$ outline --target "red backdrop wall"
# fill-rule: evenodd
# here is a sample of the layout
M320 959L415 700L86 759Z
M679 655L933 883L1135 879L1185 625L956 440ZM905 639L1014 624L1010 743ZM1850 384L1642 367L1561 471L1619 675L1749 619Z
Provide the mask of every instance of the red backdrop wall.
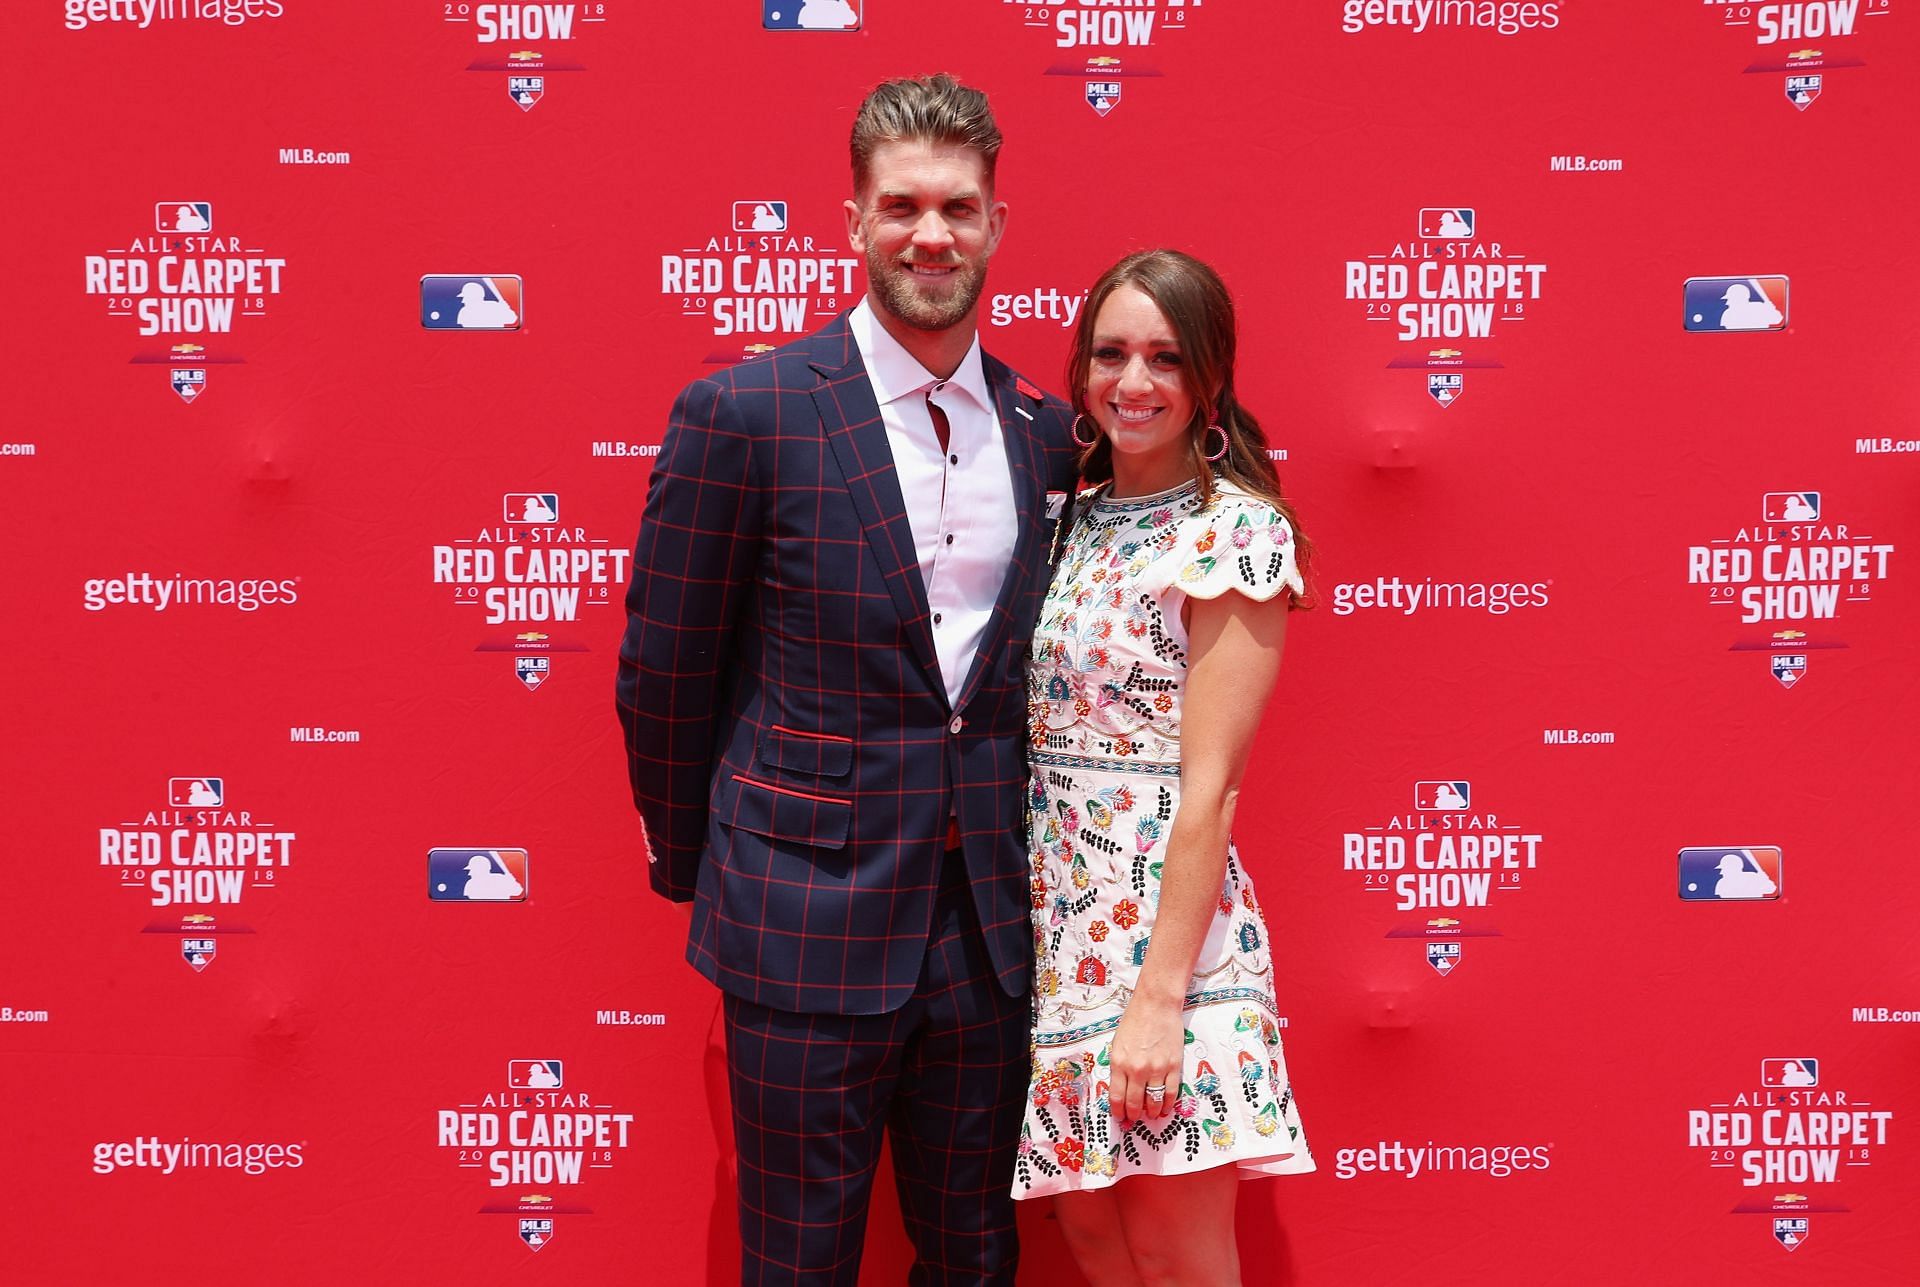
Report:
M1920 583L1911 170L1920 17L1910 0L1810 4L866 0L857 33L768 29L774 3L520 5L224 0L36 0L14 8L5 321L13 387L4 445L10 925L0 937L0 1100L11 1188L0 1255L15 1283L726 1282L735 1252L711 989L681 962L685 913L649 895L611 707L620 598L653 450L679 385L818 324L865 289L844 245L845 133L863 90L885 76L947 68L990 90L1008 140L999 186L1013 213L981 318L987 346L1057 389L1069 314L1097 271L1133 247L1179 245L1219 265L1242 308L1244 395L1266 421L1320 558L1320 609L1298 617L1239 830L1273 924L1290 1063L1318 1173L1244 1189L1246 1280L1256 1284L1901 1283L1915 1281L1920 970L1910 949ZM497 850L527 896L490 906L434 899L432 850ZM422 276L494 281L518 329L461 334ZM1025 1211L1028 1282L1075 1281L1057 1234L1041 1209ZM908 1254L883 1197L866 1277L898 1282ZM1758 329L1715 334L1736 284Z

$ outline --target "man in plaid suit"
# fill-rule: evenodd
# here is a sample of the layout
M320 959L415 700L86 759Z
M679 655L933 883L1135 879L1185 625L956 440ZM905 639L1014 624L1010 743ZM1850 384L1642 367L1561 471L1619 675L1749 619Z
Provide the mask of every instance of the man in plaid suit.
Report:
M993 188L1000 137L983 94L942 76L881 84L860 107L852 135L855 198L846 203L849 238L869 271L866 299L820 331L686 388L677 399L647 493L620 661L617 698L656 891L693 904L687 959L723 990L746 1283L855 1283L882 1134L890 1134L902 1211L916 1250L915 1283L1012 1283L1018 1253L1009 1183L1028 1071L1029 887L1023 824L1026 647L1048 576L1052 530L1073 473L1069 410L979 350L976 302L1007 215Z

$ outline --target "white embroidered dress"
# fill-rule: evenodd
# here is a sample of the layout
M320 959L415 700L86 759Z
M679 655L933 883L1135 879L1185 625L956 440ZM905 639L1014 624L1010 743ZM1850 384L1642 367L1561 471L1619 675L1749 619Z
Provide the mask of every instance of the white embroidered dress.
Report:
M1271 505L1223 482L1205 506L1192 483L1155 495L1111 501L1100 491L1084 495L1034 635L1029 670L1031 729L1028 817L1036 959L1032 1076L1013 1189L1016 1198L1105 1187L1131 1174L1178 1174L1231 1163L1251 1175L1306 1172L1315 1168L1296 1117L1279 1035L1266 923L1231 843L1220 903L1198 958L1186 1001L1186 1052L1171 1112L1158 1120L1122 1121L1108 1111L1109 1047L1152 935L1165 849L1180 798L1180 721L1187 643L1181 609L1185 600L1238 592L1263 602L1282 592L1303 593L1289 524Z

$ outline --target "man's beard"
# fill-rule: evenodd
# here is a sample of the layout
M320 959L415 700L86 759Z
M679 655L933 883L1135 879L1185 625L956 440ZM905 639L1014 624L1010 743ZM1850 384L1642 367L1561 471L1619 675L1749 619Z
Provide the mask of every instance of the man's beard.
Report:
M944 299L933 298L923 291L911 269L897 259L883 256L870 248L865 259L869 278L887 310L912 328L927 331L944 331L956 325L972 310L984 288L986 265L984 260L972 262L956 261L952 265L956 270L947 280L949 292Z

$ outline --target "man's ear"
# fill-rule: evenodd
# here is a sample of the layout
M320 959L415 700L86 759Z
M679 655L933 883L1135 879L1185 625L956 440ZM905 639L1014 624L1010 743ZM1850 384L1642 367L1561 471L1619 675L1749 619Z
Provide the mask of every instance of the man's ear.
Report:
M862 212L859 202L853 199L848 199L843 202L843 210L846 219L848 240L851 249L864 256L866 250Z
M1006 202L998 200L990 200L987 213L988 241L987 253L989 257L996 252L1005 231L1008 215L1008 206Z

